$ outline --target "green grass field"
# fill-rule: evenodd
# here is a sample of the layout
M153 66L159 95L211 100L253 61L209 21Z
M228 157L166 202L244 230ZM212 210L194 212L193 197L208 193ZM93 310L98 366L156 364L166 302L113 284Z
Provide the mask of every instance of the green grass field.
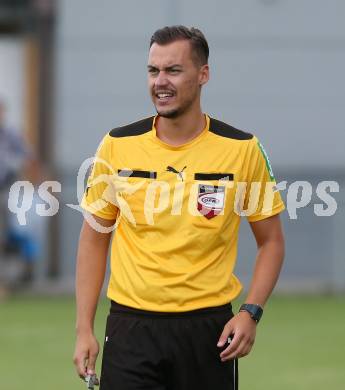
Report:
M345 384L345 297L273 297L266 308L264 317L258 328L256 344L250 356L240 360L240 390L325 390L344 390ZM74 345L74 303L72 298L32 298L16 297L0 304L0 390L38 390L85 389L85 386L75 373L72 361ZM98 337L102 345L104 323L108 308L108 301L102 300L97 314L96 327ZM98 374L101 369L98 361Z

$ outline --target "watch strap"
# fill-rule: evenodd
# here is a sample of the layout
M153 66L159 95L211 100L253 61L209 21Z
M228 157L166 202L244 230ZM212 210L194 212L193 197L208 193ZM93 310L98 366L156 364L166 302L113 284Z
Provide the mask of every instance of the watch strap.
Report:
M263 310L261 306L257 304L252 304L244 303L246 304L242 304L239 310L239 312L243 312L244 311L248 312L253 320L257 323L259 322L262 316L263 312Z

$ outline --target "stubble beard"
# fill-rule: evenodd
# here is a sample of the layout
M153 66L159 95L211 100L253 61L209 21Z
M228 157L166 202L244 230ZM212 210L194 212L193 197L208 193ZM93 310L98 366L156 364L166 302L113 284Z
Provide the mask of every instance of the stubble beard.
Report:
M166 111L159 111L155 105L155 108L158 115L164 118L171 119L175 119L181 116L191 109L196 98L197 98L195 94L194 96L179 107Z
M156 107L156 111L158 115L164 118L173 119L174 119L180 116L183 112L182 113L180 108L179 110L179 108L168 111L159 111Z

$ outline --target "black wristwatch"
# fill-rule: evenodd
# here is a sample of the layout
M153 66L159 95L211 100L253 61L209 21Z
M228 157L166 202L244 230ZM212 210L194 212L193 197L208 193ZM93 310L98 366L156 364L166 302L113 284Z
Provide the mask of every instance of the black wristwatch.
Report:
M243 312L244 311L248 312L253 320L257 323L259 322L261 317L263 313L263 310L261 306L256 304L242 304L239 310L239 312Z

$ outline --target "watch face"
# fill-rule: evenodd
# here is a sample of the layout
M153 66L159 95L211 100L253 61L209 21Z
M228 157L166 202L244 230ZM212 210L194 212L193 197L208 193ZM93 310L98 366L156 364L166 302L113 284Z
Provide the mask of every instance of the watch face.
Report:
M263 312L263 310L259 305L251 304L243 304L240 309L240 311L247 311L251 316L254 321L259 322Z

